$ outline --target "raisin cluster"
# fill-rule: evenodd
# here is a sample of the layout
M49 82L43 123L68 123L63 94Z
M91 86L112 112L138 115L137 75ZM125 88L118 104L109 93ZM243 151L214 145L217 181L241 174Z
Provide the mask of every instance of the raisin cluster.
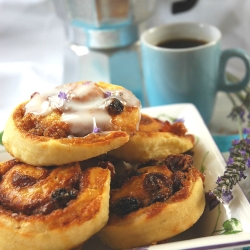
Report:
M193 166L193 161L190 155L179 154L181 155L171 155L167 157L162 161L152 160L146 163L141 164L138 168L138 170L134 169L130 169L123 172L120 176L116 176L112 179L111 186L111 190L117 189L121 189L125 183L127 183L131 178L135 178L141 175L146 175L143 179L142 185L146 196L149 197L149 200L145 205L139 198L131 196L127 196L123 197L111 202L110 208L113 213L119 216L123 216L137 210L142 207L149 206L154 203L159 202L163 202L167 200L176 192L180 190L183 186L183 182L186 177L186 173L191 166ZM160 172L156 172L144 173L143 168L151 166L164 166L169 169L172 173L172 177L169 177Z

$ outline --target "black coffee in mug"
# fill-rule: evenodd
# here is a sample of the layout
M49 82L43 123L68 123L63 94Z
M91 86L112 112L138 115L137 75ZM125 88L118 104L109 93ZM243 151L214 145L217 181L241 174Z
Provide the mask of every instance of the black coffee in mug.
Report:
M165 48L178 49L188 48L195 47L203 45L207 43L207 41L195 39L183 38L178 38L176 39L166 40L159 43L156 45L159 47Z

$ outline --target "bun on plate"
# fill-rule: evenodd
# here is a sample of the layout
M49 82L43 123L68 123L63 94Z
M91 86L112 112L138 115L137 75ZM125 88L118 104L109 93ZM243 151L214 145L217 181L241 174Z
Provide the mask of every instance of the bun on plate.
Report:
M21 104L15 109L9 118L5 127L2 140L6 150L15 158L30 165L41 166L60 165L72 162L85 160L105 153L126 143L129 139L129 133L137 129L140 119L140 111L141 105L139 100L128 90L122 87L102 82L76 82L78 83L64 84L42 94L34 93L29 101Z
M37 167L13 160L0 163L0 226L1 230L0 237L0 249L5 250L28 249L45 250L49 249L53 250L72 249L80 246L105 225L108 219L109 209L110 171L107 165L106 169L97 165L86 169L78 163L74 163L56 167Z
M97 233L102 242L114 249L126 249L149 245L168 239L184 231L192 226L199 219L203 212L205 207L205 200L203 183L204 177L200 172L193 167L192 157L188 155L171 155L162 161L151 160L149 163L143 164L136 170L133 169L127 170L121 175L114 178L111 183L110 200L110 213L108 223Z
M107 153L111 155L123 160L127 162L136 163L145 162L151 159L162 159L171 154L175 154L184 153L193 148L195 140L194 135L190 134L187 134L187 129L183 122L177 122L172 124L167 121L162 121L156 118L153 118L145 114L141 114L141 119L139 125L139 131L135 131L130 134L129 141L120 147Z

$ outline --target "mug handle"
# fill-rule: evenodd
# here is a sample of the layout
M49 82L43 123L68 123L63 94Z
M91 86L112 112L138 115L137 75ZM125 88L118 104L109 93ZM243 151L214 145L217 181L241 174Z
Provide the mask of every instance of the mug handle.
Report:
M222 51L222 53L220 59L219 81L218 84L218 90L229 92L236 92L241 90L246 87L250 79L250 58L247 52L241 49L237 48L238 49L229 49ZM225 70L227 62L231 57L236 57L240 58L244 62L246 70L245 76L242 80L235 83L230 82L226 77Z

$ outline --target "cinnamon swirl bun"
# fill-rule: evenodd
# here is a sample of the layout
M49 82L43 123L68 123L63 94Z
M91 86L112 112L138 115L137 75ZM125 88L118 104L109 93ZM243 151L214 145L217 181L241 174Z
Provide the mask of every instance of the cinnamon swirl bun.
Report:
M192 157L189 155L170 155L162 161L151 160L149 163L143 164L136 170L132 169L126 170L123 174L112 179L111 183L110 200L110 211L109 220L105 227L97 233L102 242L114 249L126 249L149 245L168 239L184 231L192 226L197 221L204 211L205 203L204 186L203 188L204 177L200 172L193 167Z
M80 246L89 238L103 227L108 220L109 206L110 174L110 170L102 163L102 167L97 166L86 168L78 163L74 163L57 167L37 167L13 160L0 163L0 226L1 230L0 237L0 250L32 249L41 250L53 249L57 250L62 249L72 249Z
M64 84L42 94L34 93L29 101L21 104L17 107L11 115L5 127L3 137L3 143L6 149L14 158L31 165L40 166L60 165L72 162L85 160L105 153L126 143L129 139L129 132L137 130L140 119L140 101L129 91L119 86L101 82L96 83L92 82L78 82L70 84Z
M151 159L162 159L171 154L175 154L184 153L192 149L194 145L195 140L194 135L186 133L188 132L183 122L177 122L172 124L168 121L162 121L144 114L141 114L141 119L139 125L139 130L131 133L130 137L128 142L120 147L108 152L108 154L123 160L127 162L136 163L145 162Z

